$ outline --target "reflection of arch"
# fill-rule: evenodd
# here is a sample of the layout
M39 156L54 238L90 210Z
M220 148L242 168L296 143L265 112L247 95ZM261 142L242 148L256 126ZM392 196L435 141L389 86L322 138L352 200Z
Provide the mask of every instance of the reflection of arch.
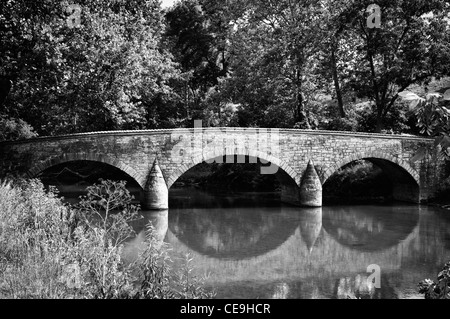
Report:
M146 181L145 176L143 176L137 172L132 168L126 164L115 158L113 158L103 154L91 153L67 153L60 156L50 158L40 163L35 165L28 171L28 176L33 177L37 175L41 172L51 167L61 164L69 162L80 161L87 161L98 162L110 165L124 172L134 179L143 189Z
M353 155L345 158L341 160L327 169L324 174L322 180L322 185L337 171L344 166L354 161L359 160L365 159L370 161L373 160L384 160L395 164L408 173L415 182L420 186L420 179L419 175L409 164L402 160L388 154L380 152L374 151L362 153L356 153Z
M324 231L337 242L350 249L362 252L369 252L382 251L397 246L411 236L419 228L419 211L408 206L353 206L349 207L344 206L340 207L324 207L322 223Z
M288 214L283 213L284 208L263 208L245 207L237 209L204 208L200 209L171 209L169 216L169 230L177 239L181 243L190 249L202 255L217 259L242 260L260 256L276 250L294 234L298 226L297 220L292 220L292 213ZM292 207L291 211L297 213L297 209ZM276 209L278 214L272 214Z
M293 180L298 186L298 177L296 172L285 162L267 153L255 150L241 149L231 151L227 149L225 151L221 150L219 151L215 150L203 153L202 155L192 158L191 160L177 168L172 174L168 180L168 189L172 186L174 182L190 169L199 164L205 161L219 157L226 156L235 156L233 155L248 156L258 158L269 162L277 166Z

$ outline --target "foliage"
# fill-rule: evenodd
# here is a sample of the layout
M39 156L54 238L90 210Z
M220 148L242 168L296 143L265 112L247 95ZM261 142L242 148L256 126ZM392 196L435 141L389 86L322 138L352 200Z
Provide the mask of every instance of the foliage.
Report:
M68 220L69 216L69 211L53 193L45 193L40 182L33 180L28 183L16 186L6 183L0 184L0 270L0 296L8 298L60 298L65 297L67 288L59 281L63 270L62 264L68 256L69 245L66 240L70 232Z
M12 141L32 138L37 136L32 127L27 123L21 119L9 118L4 117L0 116L0 141L5 141L7 140Z
M174 272L170 265L172 260L169 255L169 248L166 243L162 243L154 235L151 224L149 224L147 233L146 246L139 256L135 263L137 270L137 281L139 284L139 288L133 298L148 299L171 299L175 298L188 299L209 299L214 297L216 293L204 290L204 278L197 277L193 273L192 258L189 253L184 257L178 271Z
M427 93L425 97L422 97L410 91L404 91L399 94L406 101L410 102L410 109L414 114L417 120L417 124L421 134L435 138L435 145L440 147L441 154L447 158L450 158L450 88L445 88L440 90L444 93L439 92ZM424 157L425 153L423 150L420 150L415 158L416 160L420 160Z
M131 205L131 197L127 191L123 182L102 181L102 183L89 188L88 194L81 202L77 209L64 204L54 191L45 191L42 184L36 180L25 180L14 183L4 183L0 185L0 297L5 298L209 298L215 295L202 288L203 282L189 272L189 280L170 268L169 248L155 239L150 225L145 247L135 262L126 262L122 257L122 250L125 244L124 240L134 234L128 223L137 216L137 208Z
M426 279L422 281L418 284L418 289L419 293L424 294L425 299L450 299L450 262L448 262L439 273L437 277L438 281L437 283L430 279Z
M367 97L376 104L377 128L378 133L383 127L383 121L386 115L391 111L398 99L398 93L406 89L411 85L416 83L421 84L431 80L433 76L448 75L449 65L449 32L448 15L450 7L447 1L437 0L432 1L424 0L415 0L409 1L395 0L377 1L382 15L382 22L380 28L368 28L366 20L368 16L366 9L374 2L369 0L356 0L354 1L343 1L345 9L339 17L338 21L342 24L349 37L354 38L354 59L349 61L351 78L348 83L360 97Z
M195 119L202 119L211 126L220 125L227 126L221 115L231 100L221 93L221 81L230 76L231 42L232 22L238 14L240 6L237 2L220 2L208 0L184 0L176 3L166 14L167 29L165 35L169 48L173 55L176 62L178 62L183 73L183 80L176 88L177 94L183 98L179 101L185 110L189 122Z
M432 79L450 75L449 19L450 6L447 0L380 0L381 28L370 28L368 24L370 0L341 0L269 1L263 4L258 0L243 1L183 0L164 11L157 0L83 0L78 2L81 10L79 24L73 26L67 0L52 0L33 3L25 0L10 0L0 7L0 26L3 36L0 40L0 76L1 94L0 117L19 123L26 122L30 127L18 123L12 131L24 131L17 134L0 132L4 139L31 137L33 131L40 135L50 135L89 131L129 129L168 128L192 126L193 120L202 119L207 126L275 127L402 133L410 133L408 114L399 100L399 93L414 85L427 85ZM371 107L360 109L361 103L368 103Z
M319 1L304 1L300 2L280 1L269 1L268 5L262 7L259 1L247 1L246 6L246 16L236 21L232 41L234 58L231 62L232 77L225 82L228 87L225 91L228 96L233 98L233 102L242 105L243 109L238 116L241 120L238 124L242 126L289 127L311 128L308 113L315 92L317 88L315 74L311 72L314 66L317 46L322 39L322 31L320 27L322 20L322 14Z
M67 10L69 2L56 0L35 2L32 6L25 0L10 0L0 7L0 20L4 29L0 47L0 74L12 79L13 87L3 109L6 114L18 117L26 121L40 134L46 135L87 131L119 129L135 129L158 126L172 121L170 113L166 113L176 98L168 84L179 76L167 52L161 49L162 20L157 0L114 1L104 0L100 1L86 0L80 2L80 19L78 25L71 24Z
M126 181L116 182L108 180L101 180L101 183L86 188L87 195L82 197L79 203L76 207L77 213L80 217L83 223L90 229L95 229L100 226L102 231L109 240L113 240L113 245L118 246L124 243L129 236L134 236L135 234L130 224L142 217L138 213L138 207L132 204L133 197L125 187Z

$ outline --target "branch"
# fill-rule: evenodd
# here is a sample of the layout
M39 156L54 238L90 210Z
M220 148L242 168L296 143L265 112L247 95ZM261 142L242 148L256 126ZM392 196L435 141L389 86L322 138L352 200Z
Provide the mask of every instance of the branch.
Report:
M371 54L369 45L370 39L369 35L366 31L363 23L360 19L360 27L364 34L366 39L367 51L367 58L370 65L370 67L372 75L372 80L373 88L375 92L375 96L377 107L380 105L379 87L376 78L376 73L372 54Z
M394 52L394 57L396 57L399 49L400 49L401 44L403 41L406 35L410 28L410 24L408 20L407 22L407 25L404 30L397 44L396 48Z

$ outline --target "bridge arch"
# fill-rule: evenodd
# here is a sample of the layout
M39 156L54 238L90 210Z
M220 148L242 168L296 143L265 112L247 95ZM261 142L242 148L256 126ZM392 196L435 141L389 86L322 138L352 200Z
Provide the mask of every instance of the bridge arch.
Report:
M409 174L419 186L420 184L420 177L416 170L414 169L406 162L388 154L375 152L357 153L340 160L335 164L328 168L323 175L322 184L323 184L337 171L344 166L358 160L362 160L379 159L387 161L397 165Z
M300 177L298 175L287 163L265 152L260 152L262 151L244 149L240 150L230 150L226 149L225 151L212 151L206 152L199 156L193 158L186 163L177 168L171 175L167 180L168 189L185 173L190 169L199 164L205 161L224 156L248 156L261 159L262 160L267 161L279 167L279 171L276 173L280 173L280 168L284 178L286 175L298 186Z
M65 153L65 154L58 156L50 158L46 160L35 165L28 170L28 176L32 177L36 176L43 171L51 167L61 164L77 161L86 161L97 162L107 164L112 166L122 171L127 174L131 177L144 189L146 181L146 177L139 173L128 165L117 159L103 154L93 153Z
M322 176L322 184L324 185L331 176L343 167L357 160L366 160L376 165L389 174L392 178L391 180L394 187L394 198L398 200L412 202L420 202L420 176L418 172L406 162L392 155L375 151L370 151L363 153L356 153L340 160L335 164L327 168Z

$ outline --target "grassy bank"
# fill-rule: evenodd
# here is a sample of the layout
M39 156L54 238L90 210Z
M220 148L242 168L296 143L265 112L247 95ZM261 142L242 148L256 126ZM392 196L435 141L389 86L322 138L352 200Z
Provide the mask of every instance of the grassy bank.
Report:
M191 275L189 257L181 270L172 269L167 245L158 241L153 235L152 226L148 226L146 246L133 263L126 263L121 255L126 240L135 235L129 223L139 218L139 208L132 204L132 197L125 187L125 182L103 181L99 184L87 189L87 194L77 206L70 206L62 202L52 190L46 191L39 180L24 180L19 182L0 184L0 298L34 299L39 298L87 298L91 299L126 298L211 298L213 294L203 289L202 280Z

